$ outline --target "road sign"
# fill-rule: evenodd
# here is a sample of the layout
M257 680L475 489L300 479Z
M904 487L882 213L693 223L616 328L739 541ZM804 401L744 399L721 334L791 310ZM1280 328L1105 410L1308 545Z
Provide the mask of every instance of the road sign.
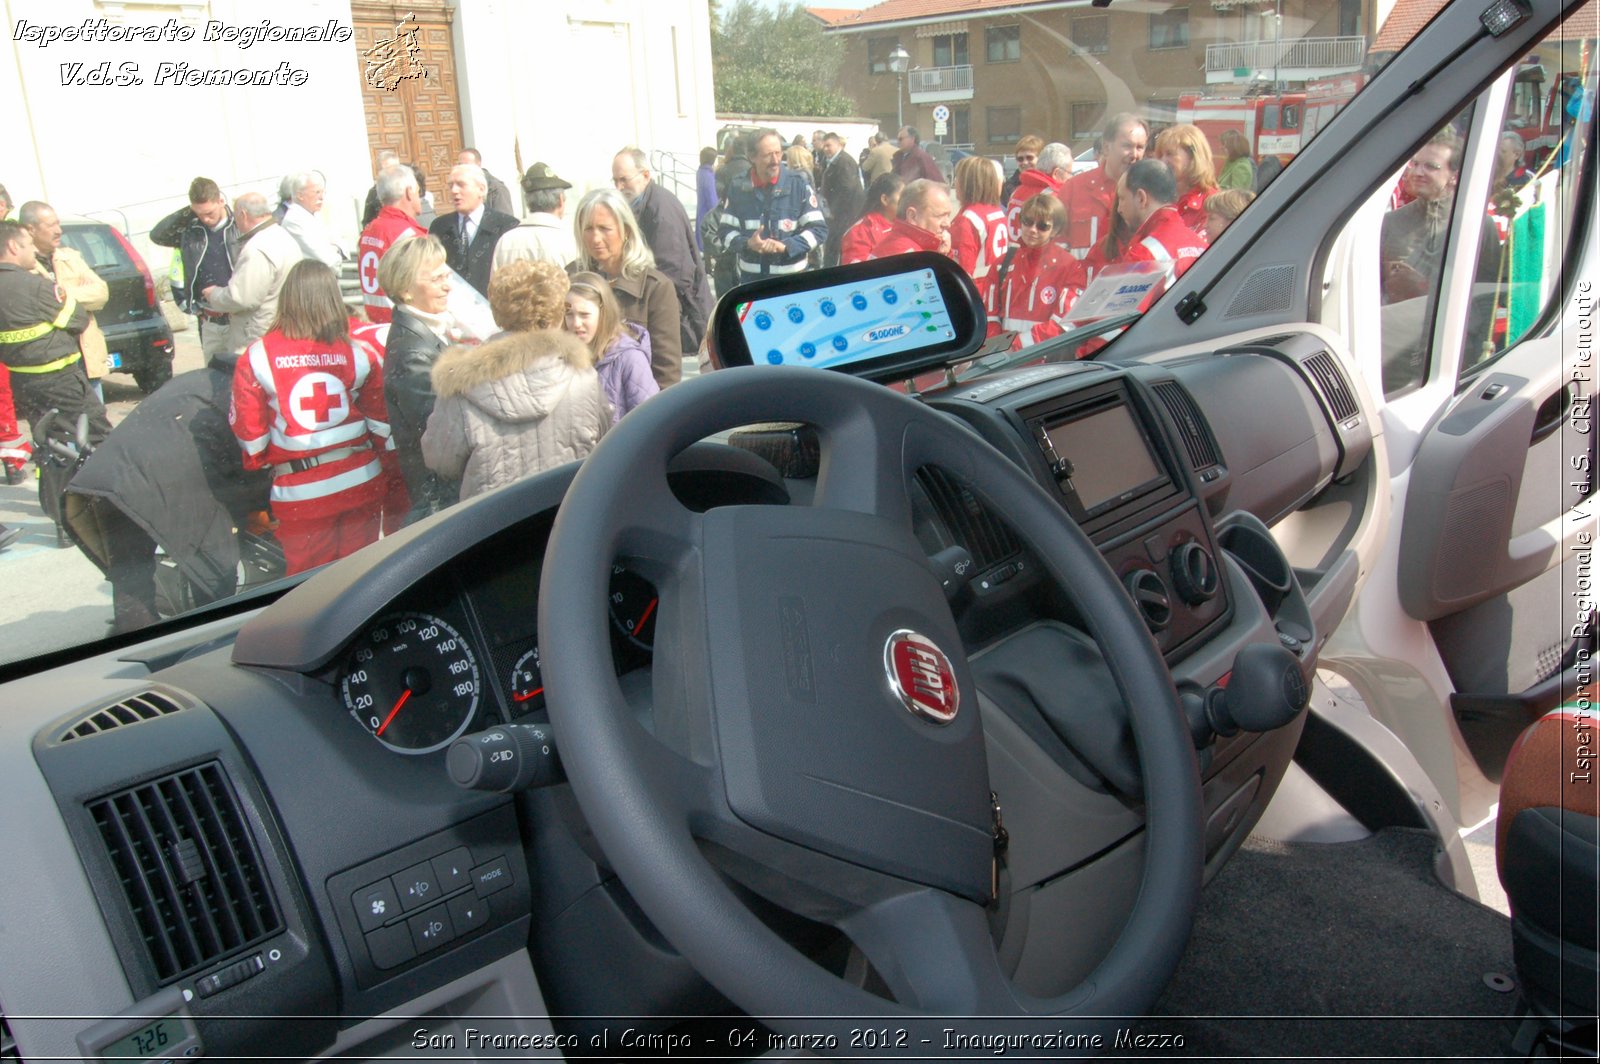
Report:
M946 120L940 119L936 119L934 125L934 135L941 138L947 134L948 129Z
M940 104L933 109L932 115L936 123L947 123L951 116L950 110L947 106Z

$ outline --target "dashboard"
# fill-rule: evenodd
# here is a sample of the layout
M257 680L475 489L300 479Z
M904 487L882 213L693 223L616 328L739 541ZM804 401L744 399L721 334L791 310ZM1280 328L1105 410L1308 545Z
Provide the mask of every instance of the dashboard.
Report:
M41 673L12 687L25 701L6 721L35 733L26 755L7 750L7 845L30 856L28 881L8 887L0 920L50 913L0 940L0 996L11 1032L27 1055L92 1056L166 1037L222 1055L271 1041L283 1055L409 1056L399 1019L431 1008L430 1030L504 1003L506 1029L546 1039L587 1029L571 1016L718 1013L729 1008L645 919L611 870L558 773L550 785L514 795L463 789L445 771L451 746L514 725L532 727L560 752L545 712L537 612L545 547L574 470L567 467L471 501L327 569L246 618L220 618L63 674ZM1247 648L1271 648L1308 685L1318 650L1355 590L1355 561L1334 549L1319 568L1292 567L1268 526L1360 472L1372 438L1338 363L1313 333L1255 338L1207 356L1125 368L1074 362L1028 366L923 396L1025 469L1087 535L1122 583L1174 676L1202 769L1207 874L1219 868L1259 816L1287 766L1304 720L1302 700L1263 727L1227 690ZM1125 711L1080 618L1026 545L956 475L926 466L911 486L916 537L943 586L984 703L991 787L1005 802L1010 841L1005 888L1011 915L998 946L1019 986L1042 995L1076 984L1115 938L1138 871L1143 813ZM816 475L803 429L768 427L689 447L672 462L671 487L687 508L806 505ZM619 556L609 586L609 655L631 706L645 720L655 696L656 623L671 612L648 571ZM796 916L763 915L819 959L837 952L838 936ZM1080 822L1073 832L1043 818L1043 790L1065 798ZM115 1016L101 1026L50 1017Z

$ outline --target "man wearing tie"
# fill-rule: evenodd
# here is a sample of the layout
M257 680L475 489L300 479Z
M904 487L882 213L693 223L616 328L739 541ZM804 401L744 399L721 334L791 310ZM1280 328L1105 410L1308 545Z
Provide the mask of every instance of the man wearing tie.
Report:
M486 206L487 180L481 167L469 163L453 167L449 175L448 190L455 212L438 216L429 227L429 232L440 239L447 251L447 264L466 279L478 291L486 297L495 246L501 235L520 224L515 216L490 209Z

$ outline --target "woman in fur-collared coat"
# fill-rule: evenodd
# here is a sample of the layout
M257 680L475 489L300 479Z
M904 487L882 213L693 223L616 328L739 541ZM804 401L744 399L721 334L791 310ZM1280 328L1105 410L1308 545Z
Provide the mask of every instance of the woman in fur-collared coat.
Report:
M612 422L589 348L574 336L560 331L568 286L566 274L552 263L523 261L496 270L488 292L492 311L504 332L476 347L459 347L442 354L431 371L436 403L420 443L425 463L441 477L460 480L462 500L587 455Z

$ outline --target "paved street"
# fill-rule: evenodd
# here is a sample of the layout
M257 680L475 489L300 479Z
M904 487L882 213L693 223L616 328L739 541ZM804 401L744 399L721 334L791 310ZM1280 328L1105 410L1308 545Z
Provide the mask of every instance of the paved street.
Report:
M44 515L39 504L36 480L30 479L17 486L0 485L0 523L23 530L24 535L0 555L0 660L14 660L99 637L108 632L111 615L111 589L98 568L74 546L58 547L53 524ZM144 397L126 374L113 374L103 382L108 413L113 426L120 422ZM175 375L204 366L197 335L192 326L175 334ZM698 374L698 360L691 357L684 360L684 378Z
M57 547L54 526L40 509L36 479L14 486L0 484L0 523L25 531L21 539L0 553L0 647L5 659L20 658L99 637L107 632L111 614L111 590L98 568L74 546ZM122 420L143 396L127 374L112 374L103 382L108 413L113 426ZM175 375L203 366L197 333L191 328L175 333Z

